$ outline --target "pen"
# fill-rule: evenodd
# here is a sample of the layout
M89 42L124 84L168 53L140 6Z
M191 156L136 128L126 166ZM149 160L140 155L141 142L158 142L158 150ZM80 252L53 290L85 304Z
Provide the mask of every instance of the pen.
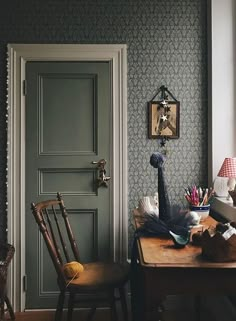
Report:
M208 189L206 188L204 196L201 204L199 205L206 205L208 201Z

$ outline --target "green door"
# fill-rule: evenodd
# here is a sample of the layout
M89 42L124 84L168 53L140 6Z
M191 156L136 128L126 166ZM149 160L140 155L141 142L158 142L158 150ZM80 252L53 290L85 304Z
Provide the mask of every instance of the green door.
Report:
M56 193L61 192L67 208L74 234L80 250L82 262L86 262L96 259L107 259L111 254L112 240L111 230L112 220L109 210L111 203L110 186L97 188L96 181L98 174L97 167L92 162L106 159L106 173L109 177L111 165L110 157L111 139L111 97L110 90L111 69L108 62L28 62L26 68L26 210L26 276L27 280L26 299L26 309L49 308L55 308L58 292L56 281L56 275L42 238L39 232L30 209L31 202L37 202L47 199L56 198Z

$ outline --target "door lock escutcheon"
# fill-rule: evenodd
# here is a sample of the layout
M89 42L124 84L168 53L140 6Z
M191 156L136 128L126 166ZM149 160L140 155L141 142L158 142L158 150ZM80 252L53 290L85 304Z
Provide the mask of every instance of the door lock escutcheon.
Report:
M93 161L92 164L96 164L99 171L99 177L97 179L97 186L98 188L103 186L104 187L108 187L108 182L111 178L110 176L106 176L106 169L105 171L106 160L104 159L102 159L98 161L99 162Z

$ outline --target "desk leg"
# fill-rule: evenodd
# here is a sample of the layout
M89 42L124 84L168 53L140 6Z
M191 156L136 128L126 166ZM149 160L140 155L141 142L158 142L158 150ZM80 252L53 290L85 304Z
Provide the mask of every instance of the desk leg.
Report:
M132 321L157 321L162 320L163 304L164 297L158 295L158 290L153 279L151 274L150 276L150 269L146 269L142 267L139 263L136 250L135 243L134 244L131 262L131 301Z
M155 286L155 282L153 282L153 279L149 277L149 273L148 270L145 274L144 291L144 320L147 321L162 321L163 319L163 313L164 309L163 304L165 297L160 295L158 292L158 288Z
M165 299L165 296L161 295L159 291L158 290L158 282L155 282L155 270L148 269L144 269L143 272L143 285L144 307L144 320L147 321L159 321L163 320L163 303Z
M152 300L148 302L146 300L145 304L144 315L144 320L147 321L162 321L163 319L163 297L159 297L155 296L154 300Z
M131 263L131 277L130 281L131 289L131 303L132 321L146 321L144 320L143 319L143 287L141 275L142 273L140 266L137 261L138 260L133 260Z
M201 297L200 295L196 295L194 299L195 299L195 303L194 301L195 307L195 315L196 315L195 319L196 321L200 321L201 317Z

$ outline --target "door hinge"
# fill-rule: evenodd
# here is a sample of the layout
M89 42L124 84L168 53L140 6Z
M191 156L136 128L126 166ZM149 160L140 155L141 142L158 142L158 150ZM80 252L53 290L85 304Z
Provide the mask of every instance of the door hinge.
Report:
M26 96L27 92L27 84L26 80L23 80L23 95Z
M27 290L27 277L25 274L23 277L23 291L26 292Z

